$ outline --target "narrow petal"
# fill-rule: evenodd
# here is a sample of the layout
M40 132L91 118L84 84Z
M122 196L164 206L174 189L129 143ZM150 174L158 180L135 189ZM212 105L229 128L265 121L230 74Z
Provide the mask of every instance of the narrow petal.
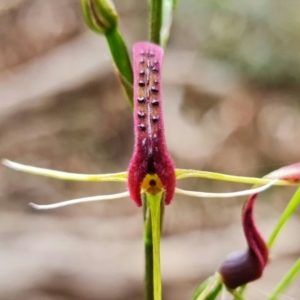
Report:
M259 193L266 190L272 186L277 180L278 179L274 179L267 184L256 188L234 192L224 193L211 193L192 191L184 190L177 188L175 189L175 193L194 197L207 198L227 198L231 197L240 196L250 195L255 193Z
M127 182L127 172L116 173L108 174L80 174L58 171L42 168L35 167L22 164L10 161L10 160L5 159L1 161L4 165L15 170L33 174L38 175L59 179L63 180L82 181L90 181L99 182L103 181L118 182Z
M29 203L30 206L38 210L46 210L53 209L65 206L81 203L97 201L110 200L123 198L129 196L129 192L122 192L124 193L120 193L108 195L102 195L89 197L81 198L70 200L65 201L47 205L40 205L33 203Z

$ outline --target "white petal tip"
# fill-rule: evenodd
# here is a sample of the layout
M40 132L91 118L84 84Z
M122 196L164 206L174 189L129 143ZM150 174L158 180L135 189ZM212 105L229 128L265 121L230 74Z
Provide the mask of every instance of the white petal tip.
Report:
M10 167L11 163L12 162L6 159L2 159L1 162L3 165Z
M1 161L4 166L17 170L21 169L20 168L20 164L14 162L7 159L4 159Z
M34 203L30 202L28 205L33 208L37 210L43 210L42 206L40 205L38 205Z

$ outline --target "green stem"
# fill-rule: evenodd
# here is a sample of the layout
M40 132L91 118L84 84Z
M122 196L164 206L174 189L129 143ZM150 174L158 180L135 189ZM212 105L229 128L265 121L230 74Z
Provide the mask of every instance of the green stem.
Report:
M163 196L163 192L156 195L146 194L146 196L151 215L152 236L153 250L153 280L154 300L162 300L162 285L161 280L160 257L160 246L161 224L161 207Z
M300 257L295 264L293 266L288 272L285 276L279 283L271 294L267 299L268 300L276 300L282 293L292 282L296 277L296 276L300 274Z
M192 300L215 300L218 296L222 289L223 285L221 280L220 279L220 275L216 273L216 274L206 279L197 289L192 298Z
M287 206L280 218L271 235L267 243L267 244L270 249L273 245L279 233L283 227L289 219L299 205L300 203L300 188L298 188L296 192Z
M133 73L130 59L128 53L126 45L122 36L118 29L115 28L105 33L106 38L109 46L112 57L115 64L120 75L121 83L122 81L122 86L126 94L129 103L132 108L133 106Z
M228 290L230 294L231 294L233 295L235 300L245 300L240 292L238 292L235 290Z
M161 43L161 39L160 35L161 31L162 21L163 16L162 9L163 0L150 0L150 18L149 31L150 36L149 38L151 42L160 45Z
M162 15L161 34L160 39L161 39L160 43L163 48L165 48L167 44L169 38L171 26L172 25L173 13L175 5L174 1L172 0L162 0L163 2L162 7L163 5L162 11Z
M145 262L145 300L152 300L154 299L154 295L153 293L154 289L153 280L153 248L152 235L151 214L146 199L145 194L143 194L143 198L144 218L144 240Z

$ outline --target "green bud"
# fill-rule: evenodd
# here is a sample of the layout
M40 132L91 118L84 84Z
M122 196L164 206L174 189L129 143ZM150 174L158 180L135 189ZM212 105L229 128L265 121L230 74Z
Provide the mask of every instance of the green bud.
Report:
M117 27L118 19L118 15L115 8L114 3L110 0L81 0L82 9L85 21L89 28L95 32L101 34L105 34L111 30L115 29Z

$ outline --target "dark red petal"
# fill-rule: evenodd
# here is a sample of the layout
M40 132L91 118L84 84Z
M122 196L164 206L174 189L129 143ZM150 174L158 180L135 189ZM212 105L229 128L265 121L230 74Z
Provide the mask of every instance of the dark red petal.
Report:
M163 184L165 191L165 203L169 205L174 195L176 182L174 164L168 152L165 141L163 117L161 76L162 66L163 50L160 46L146 42L141 42L134 45L133 50L134 78L134 129L135 137L134 152L128 170L128 187L131 197L139 207L142 204L141 199L141 187L143 180L147 174L157 174Z

